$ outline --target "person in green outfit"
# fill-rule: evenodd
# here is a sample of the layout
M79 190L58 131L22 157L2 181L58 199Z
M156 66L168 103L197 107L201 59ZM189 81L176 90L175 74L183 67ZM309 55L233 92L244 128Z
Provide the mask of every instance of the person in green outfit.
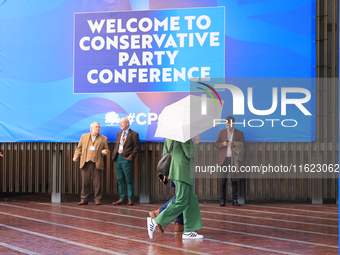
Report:
M153 237L153 233L157 227L162 232L164 232L163 228L164 228L169 224L179 215L183 212L184 224L184 231L182 235L182 239L196 239L203 238L203 235L199 235L196 231L202 229L202 224L199 204L193 188L193 179L190 175L190 160L198 152L200 139L199 136L195 136L193 143L191 139L184 143L176 141L174 141L173 149L171 153L171 163L168 177L164 176L164 182L166 178L172 179L176 187L176 198L169 203L166 209L161 212L156 218L148 217L147 219L148 233L151 240ZM172 142L170 139L165 139L164 145L163 156L168 152Z

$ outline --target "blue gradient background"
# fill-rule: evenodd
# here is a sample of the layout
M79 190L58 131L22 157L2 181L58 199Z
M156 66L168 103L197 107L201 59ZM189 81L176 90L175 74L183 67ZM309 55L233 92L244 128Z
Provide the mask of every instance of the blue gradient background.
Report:
M81 0L56 0L52 1L14 0L0 2L0 142L46 141L77 142L81 133L88 132L90 123L98 120L102 127L101 133L109 137L109 141L114 141L118 127L105 127L105 114L110 111L116 111L122 117L130 113L159 113L165 105L184 97L186 93L143 93L73 94L73 55L74 13L91 12L187 8L215 6L225 6L226 15L225 32L225 77L242 78L275 77L280 78L315 77L315 46L313 41L315 37L315 0L227 0L223 1L203 0L173 0L169 1L161 0ZM163 139L154 139L155 121L152 126L132 124L131 128L140 133L141 140L159 141ZM208 139L216 140L215 136Z

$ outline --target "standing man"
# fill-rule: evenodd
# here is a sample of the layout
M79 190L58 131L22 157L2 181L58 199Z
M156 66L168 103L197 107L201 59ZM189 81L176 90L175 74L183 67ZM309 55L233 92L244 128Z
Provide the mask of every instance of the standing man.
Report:
M215 143L215 147L221 149L220 152L218 164L223 167L223 166L227 166L231 165L232 149L233 141L239 141L244 143L245 141L244 135L242 131L235 129L234 126L235 120L233 116L226 117L226 129L220 131L217 139ZM226 194L226 182L227 178L223 178L226 176L222 176L220 183L220 206L225 206ZM241 206L238 202L237 189L237 181L234 181L231 177L232 191L232 201L233 199L232 205L237 206Z
M133 205L134 193L134 159L137 155L139 151L140 147L140 142L138 133L134 131L129 128L129 120L125 117L120 120L120 126L122 131L118 132L115 145L115 148L112 154L112 159L115 163L116 170L116 174L119 187L119 192L120 196L118 201L114 202L113 201L113 205L120 205L125 204L125 178L127 182L128 192L128 203L131 207Z
M93 122L90 126L90 133L83 134L74 153L73 161L77 163L79 156L81 156L80 165L82 177L82 181L81 202L78 203L78 205L88 205L88 198L90 190L90 182L92 177L93 182L93 186L95 205L99 205L102 203L100 201L102 197L102 189L101 185L102 177L102 170L104 170L104 158L109 152L107 141L107 137L100 134L100 124L97 122Z

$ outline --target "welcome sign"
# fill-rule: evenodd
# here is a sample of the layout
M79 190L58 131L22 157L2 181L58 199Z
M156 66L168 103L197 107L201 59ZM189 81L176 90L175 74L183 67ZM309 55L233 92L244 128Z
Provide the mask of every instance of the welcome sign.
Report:
M122 12L83 13L75 14L75 30L74 93L143 92L181 92L190 90L190 79L208 79L212 77L224 77L224 46L224 7L212 7L210 8L200 8Z

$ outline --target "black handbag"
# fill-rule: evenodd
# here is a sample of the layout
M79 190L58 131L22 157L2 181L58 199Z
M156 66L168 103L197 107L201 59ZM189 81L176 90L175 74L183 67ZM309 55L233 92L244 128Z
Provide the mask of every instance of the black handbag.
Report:
M173 140L169 149L169 150L166 155L164 155L158 163L157 167L157 171L162 174L166 176L170 175L169 174L169 172L171 161L171 154L173 147L174 142Z

